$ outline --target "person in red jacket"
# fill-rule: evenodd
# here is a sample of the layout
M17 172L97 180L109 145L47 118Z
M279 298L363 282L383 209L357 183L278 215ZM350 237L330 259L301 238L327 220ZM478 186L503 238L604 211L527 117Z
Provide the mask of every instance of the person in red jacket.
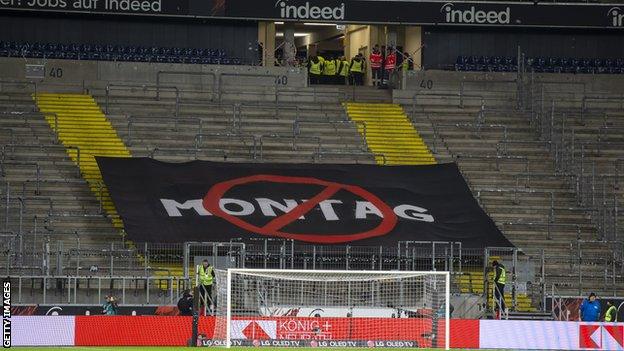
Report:
M372 74L372 78L373 86L378 86L381 84L382 76L382 67L383 57L378 44L376 44L373 49L372 53L371 53L369 58Z
M390 79L391 74L395 70L396 66L396 59L397 61L396 53L393 47L388 47L388 49L384 64L384 85L387 85Z

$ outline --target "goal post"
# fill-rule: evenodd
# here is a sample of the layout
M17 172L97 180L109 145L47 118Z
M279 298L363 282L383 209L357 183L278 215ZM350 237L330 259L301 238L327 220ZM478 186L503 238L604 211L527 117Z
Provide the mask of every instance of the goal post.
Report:
M211 345L232 346L304 347L380 347L431 348L450 349L450 272L404 271L359 271L313 270L241 269L216 270L215 288L216 293L215 326Z

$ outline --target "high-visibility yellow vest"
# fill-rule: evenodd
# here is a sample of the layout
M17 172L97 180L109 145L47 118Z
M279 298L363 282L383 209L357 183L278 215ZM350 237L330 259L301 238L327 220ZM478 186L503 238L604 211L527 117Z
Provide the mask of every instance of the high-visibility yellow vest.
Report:
M347 77L349 74L349 62L345 60L343 61L341 61L340 73L339 74L344 77Z
M363 72L363 65L362 61L352 60L351 72Z
M408 71L409 67L409 60L406 58L405 58L402 63L402 70L404 71Z
M320 60L315 63L316 62L312 61L310 63L310 71L308 71L312 74L320 75L321 73L321 62Z
M197 266L197 273L199 276L199 284L202 285L212 285L213 281L213 275L212 277L213 270L213 266L209 266L206 270L201 264Z
M326 60L324 65L323 74L326 75L330 75L332 76L336 74L337 70L336 64L336 60Z
M615 317L616 319L617 317L617 310L615 306L610 306L605 315L605 321L608 322L614 321L611 315L613 314Z
M504 267L499 267L501 270L498 282L500 284L506 284L506 271Z

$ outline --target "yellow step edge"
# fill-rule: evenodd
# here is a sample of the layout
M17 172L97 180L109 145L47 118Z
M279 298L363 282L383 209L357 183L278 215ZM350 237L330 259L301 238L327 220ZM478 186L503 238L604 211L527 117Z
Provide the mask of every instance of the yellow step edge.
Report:
M369 103L342 103L350 119L365 123L367 128L357 127L358 132L366 139L368 149L375 153L382 154L386 157L376 156L375 159L378 164L395 165L407 164L411 165L428 164L436 164L435 158L400 105L395 104Z

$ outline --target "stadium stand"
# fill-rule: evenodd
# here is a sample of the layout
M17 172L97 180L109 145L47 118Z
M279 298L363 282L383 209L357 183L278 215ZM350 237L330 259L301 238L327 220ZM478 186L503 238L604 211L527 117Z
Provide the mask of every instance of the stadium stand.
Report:
M556 98L557 106L540 117L538 111L519 111L509 107L516 88L512 83L505 88L498 85L493 93L479 88L471 109L458 107L457 94L418 92L416 105L405 102L406 109L411 109L414 124L429 126L433 132L423 135L428 144L439 146L433 149L436 157L450 157L459 163L477 198L510 239L530 257L543 249L547 253L545 267L546 278L567 294L572 294L601 286L608 289L615 280L606 279L607 271L613 271L613 278L618 275L621 246L613 232L614 221L620 221L611 214L617 207L617 200L612 195L614 181L604 181L615 175L614 161L618 156L617 145L597 137L598 129L593 133L581 116L585 98L570 98L574 85L543 99ZM602 95L603 108L585 109L585 115L594 115L590 120L604 124L610 107L615 116L619 115L619 106L612 101L618 101L611 92L611 105L603 106L609 95ZM610 172L601 173L588 157L591 150L611 149L612 156L603 158ZM578 167L577 171L586 176L578 177L572 172ZM596 182L599 174L603 174L601 182ZM612 293L622 288L617 284ZM582 141L589 135L590 142Z
M5 265L11 263L12 269L23 274L47 274L54 268L58 274L66 274L70 273L60 261L58 266L51 268L49 260L41 255L44 247L48 247L48 251L65 252L68 263L81 255L81 251L109 249L114 242L122 243L106 216L102 215L98 202L89 191L89 187L66 152L66 148L58 143L57 138L41 112L37 111L35 104L29 93L10 93L2 92L3 99L0 103L2 116L0 123L10 142L3 143L1 160L3 209L3 235L7 235L14 240L3 241L7 255L3 257ZM76 148L67 152L75 156Z
M516 279L525 286L522 292L508 296L517 311L531 311L542 306L547 281L562 295L583 293L591 289L607 295L622 290L621 259L614 226L620 226L621 219L597 204L614 202L595 190L613 183L596 183L595 179L619 179L618 117L621 113L620 99L592 101L590 92L542 92L533 86L530 94L533 111L518 108L517 84L509 84L504 88L488 86L466 89L463 99L454 91L407 91L414 95L407 99L394 98L395 106L386 91L363 88L356 97L350 88L326 87L283 89L279 95L260 86L228 86L226 92L181 90L180 96L162 87L161 91L145 87L114 89L102 83L90 90L91 96L33 95L22 86L12 90L3 85L2 130L12 141L3 148L3 198L0 209L6 220L5 232L15 240L8 242L13 253L16 247L32 247L32 255L7 255L6 270L32 274L52 273L102 276L120 274L150 275L165 282L158 289L167 289L169 278L183 275L181 245L127 244L113 224L115 219L103 190L89 176L88 162L76 167L77 152L58 144L79 145L81 162L93 152L81 132L91 132L72 121L69 101L89 105L95 117L114 130L98 129L106 139L116 134L130 154L176 162L200 159L234 162L318 162L391 164L392 153L404 148L402 144L374 145L391 131L408 136L424 156L413 160L418 163L457 161L476 197L510 240L522 250L518 257L536 272ZM281 241L247 246L247 266L296 267L312 264L326 268L390 267L410 261L410 257L397 257L396 248L381 249L335 246L312 259L308 248ZM479 294L483 293L483 253L464 250L458 277L452 284L455 292ZM363 110L380 110L395 117L377 121ZM573 178L569 166L581 164L579 157L585 162L580 177ZM496 258L511 260L512 253L491 251L488 262ZM553 107L547 102L558 95L570 97ZM367 104L352 105L354 98ZM52 250L38 250L49 243ZM571 156L561 150L573 150Z
M150 156L169 161L186 161L196 159L239 161L322 162L359 162L368 163L373 162L357 132L358 128L365 128L364 124L349 121L338 101L333 95L337 95L337 91L326 91L319 95L333 101L315 105L310 100L316 89L299 89L300 98L295 97L277 107L273 105L262 105L262 95L255 101L248 97L243 101L229 101L225 95L221 104L207 101L200 98L186 100L179 107L178 118L170 119L171 114L176 107L170 101L159 105L153 102L155 92L137 93L121 91L109 96L110 102L109 117L135 156ZM96 94L96 98L102 103L106 100L105 96ZM242 94L232 94L231 98L241 98Z
M624 1L600 0L369 1L98 0L0 0L0 272L3 276L3 346L139 348L192 346L320 349L333 348L375 348L493 350L624 350L624 215L624 35Z

